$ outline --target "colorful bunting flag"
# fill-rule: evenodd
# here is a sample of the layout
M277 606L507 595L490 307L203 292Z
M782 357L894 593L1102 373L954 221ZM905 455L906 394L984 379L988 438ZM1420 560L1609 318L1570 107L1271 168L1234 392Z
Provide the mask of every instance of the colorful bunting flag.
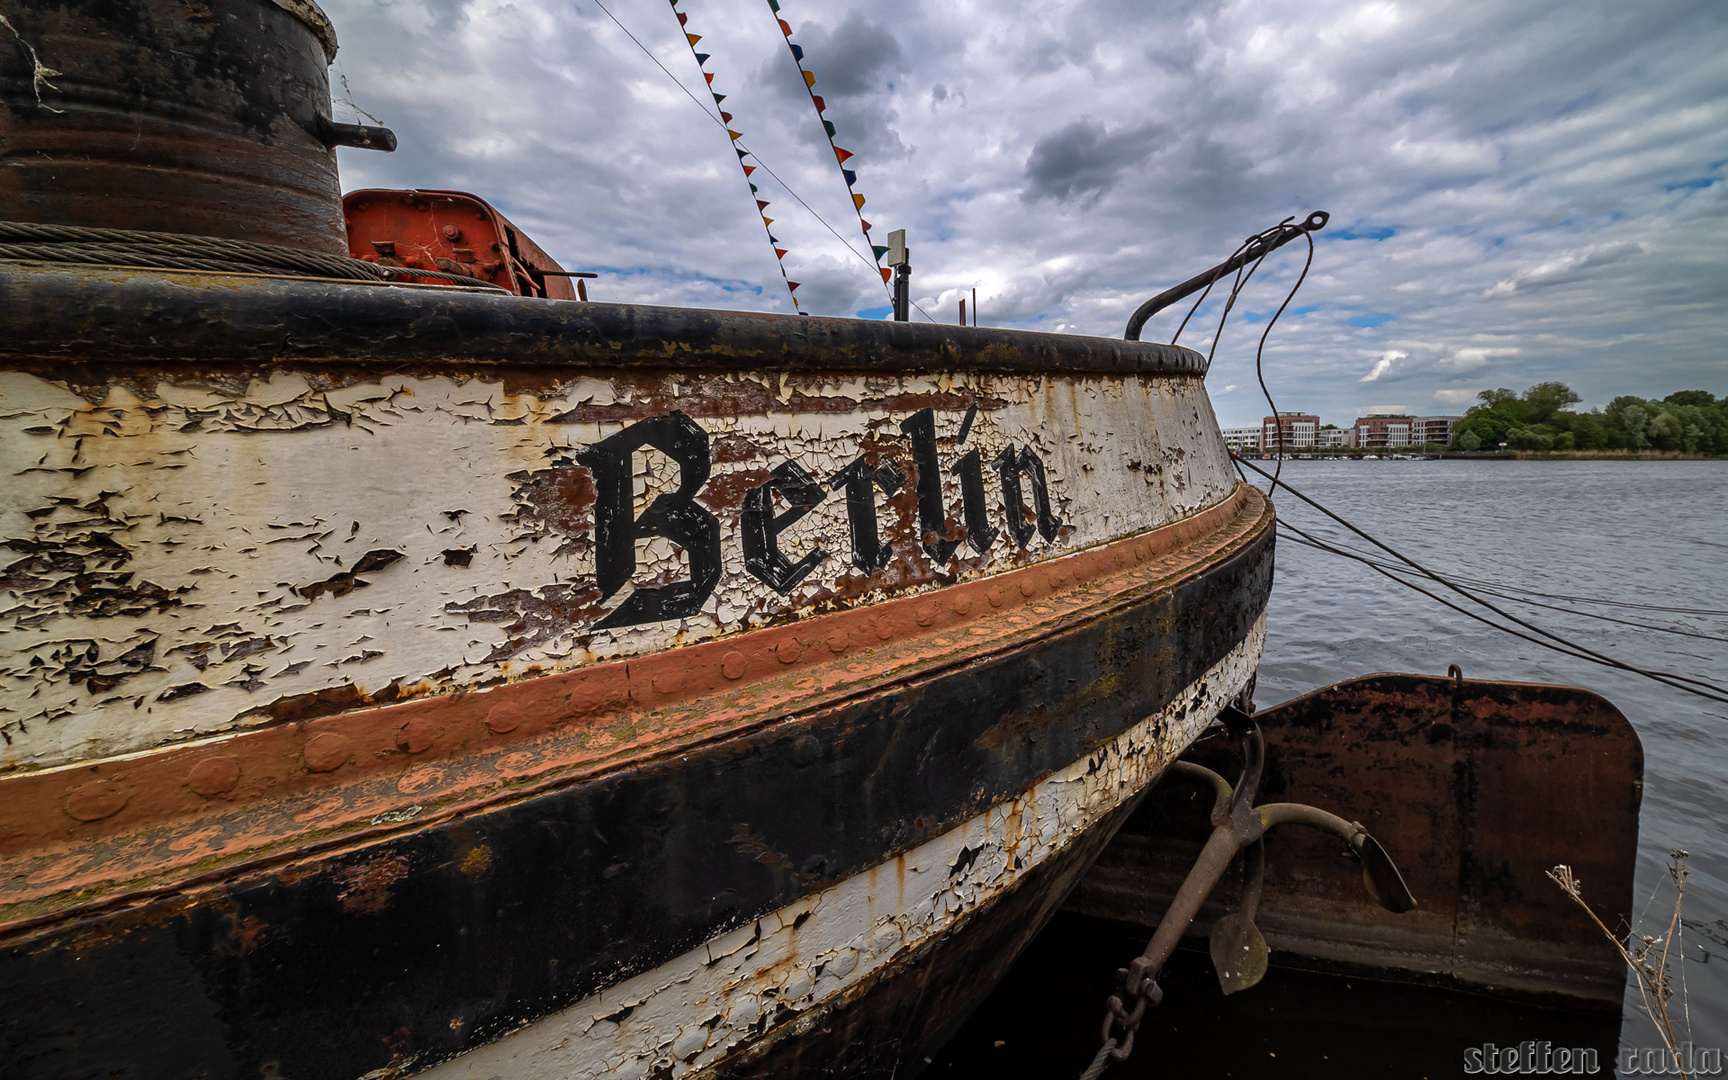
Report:
M727 96L712 89L715 75L705 70L706 63L712 58L712 54L697 51L696 47L703 37L685 30L685 36L693 56L714 100L723 126L728 134L753 197L759 195L759 189L749 178L758 166L746 164L745 159L751 155L748 149L737 145L743 136L741 132L732 128L733 114L718 108ZM782 247L770 228L775 219L761 216L764 229L788 287L788 295L796 312L803 314L795 293L800 284L787 278L783 261L789 249ZM677 11L679 0L669 0L681 27L687 27L688 15ZM770 205L769 201L755 198L759 214Z
M835 142L837 131L835 124L826 118L826 103L823 97L813 92L817 76L804 65L806 55L803 47L792 40L793 32L789 22L781 16L780 0L766 0L776 20L806 86L807 92L831 146L852 200L864 235L870 246L885 284L891 280L891 270L879 266L882 257L888 250L885 246L875 245L871 237L872 226L860 214L866 201L864 196L852 190L857 182L857 172L844 166L855 154L838 146Z

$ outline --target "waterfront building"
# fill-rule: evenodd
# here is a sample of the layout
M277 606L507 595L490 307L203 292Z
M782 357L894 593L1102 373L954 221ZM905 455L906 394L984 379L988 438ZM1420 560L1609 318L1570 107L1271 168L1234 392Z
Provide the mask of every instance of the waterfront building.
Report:
M1227 447L1233 451L1239 452L1245 450L1260 450L1263 430L1261 426L1221 428Z
M1269 450L1311 450L1317 445L1317 434L1320 429L1320 421L1317 415L1295 412L1279 411L1276 416L1265 417L1262 422L1261 448Z
M1328 425L1318 430L1316 438L1316 446L1323 448L1347 448L1355 446L1355 428L1339 428L1333 425Z
M1440 416L1412 417L1412 442L1417 445L1429 444L1447 446L1452 444L1456 427L1464 417L1453 415Z
M1462 421L1463 416L1412 416L1401 414L1373 414L1356 420L1354 427L1356 440L1354 445L1367 449L1393 449L1428 445L1450 446L1458 422Z

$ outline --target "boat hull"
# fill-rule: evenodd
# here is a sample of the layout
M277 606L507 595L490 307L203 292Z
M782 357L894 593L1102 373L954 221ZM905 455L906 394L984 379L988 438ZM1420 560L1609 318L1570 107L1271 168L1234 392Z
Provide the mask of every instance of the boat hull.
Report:
M22 1075L672 1075L810 1064L824 1016L891 1017L904 1028L848 1058L859 1070L936 1043L1010 958L949 981L921 1014L925 964L1024 939L1131 802L1251 678L1272 570L1271 506L1231 475L1193 353L1161 346L1029 334L554 303L462 293L118 272L0 272L0 378L11 412L0 453L19 479L0 508L11 549L0 787L0 996L24 1005L0 1018L0 1035Z

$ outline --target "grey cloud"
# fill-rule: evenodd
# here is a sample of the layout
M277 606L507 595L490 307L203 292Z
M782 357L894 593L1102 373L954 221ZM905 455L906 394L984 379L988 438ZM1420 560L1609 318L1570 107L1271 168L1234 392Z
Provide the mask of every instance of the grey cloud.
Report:
M868 19L861 9L853 8L832 32L814 23L803 23L795 37L806 50L811 67L816 69L823 93L837 98L863 94L883 89L888 78L904 70L905 59L898 40L888 29Z
M1091 118L1082 118L1038 139L1026 161L1024 172L1026 186L1021 195L1022 200L1029 202L1042 198L1061 200L1102 194L1114 185L1125 170L1144 161L1154 151L1157 129L1149 126L1112 133Z
M1267 342L1265 374L1281 405L1344 421L1382 396L1437 403L1479 388L1562 378L1592 402L1694 385L1728 393L1728 357L1720 349L1720 298L1728 287L1728 131L1719 58L1728 52L1728 6L1717 0L1661 0L1630 6L1605 0L1401 0L1397 3L1246 0L1226 6L1189 0L1000 0L988 10L896 0L838 0L824 8L782 0L852 161L876 231L909 229L919 293L947 304L976 286L985 323L1116 335L1141 299L1224 258L1248 232L1315 208L1333 211L1305 287ZM493 200L561 259L602 273L594 292L607 299L790 311L784 287L727 136L587 0L329 0L354 101L403 136L396 156L342 151L343 184L469 188ZM807 309L838 313L881 307L885 294L862 250L857 218L778 30L761 0L711 0L685 6L744 142L833 227L832 234L763 170L754 176ZM1211 370L1224 423L1252 422L1264 409L1252 367L1258 336L1302 265L1296 245L1269 259L1238 303ZM705 87L668 7L656 3L608 5L701 102ZM1205 351L1221 305L1210 300L1181 340ZM1155 319L1150 335L1173 334L1180 312ZM1392 352L1404 352L1370 382L1360 381Z

